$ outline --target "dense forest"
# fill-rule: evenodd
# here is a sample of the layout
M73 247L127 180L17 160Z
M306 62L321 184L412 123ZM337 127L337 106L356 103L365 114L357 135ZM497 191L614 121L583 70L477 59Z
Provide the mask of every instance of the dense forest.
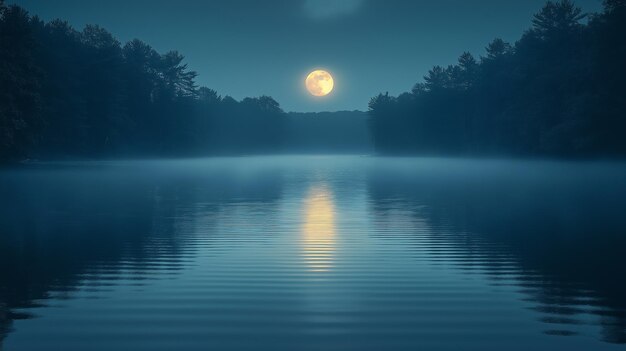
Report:
M532 25L514 45L497 38L487 46L485 55L477 59L468 52L462 54L455 65L433 67L424 78L423 82L416 84L412 90L395 97L385 93L372 98L369 104L370 121L377 150L382 153L465 154L568 156L580 157L600 155L626 156L626 0L605 0L602 13L585 14L569 0L548 2L532 19Z
M133 40L123 45L104 29L90 24L79 32L65 21L57 20L46 23L17 5L7 6L0 0L0 160L17 160L31 158L142 156L168 156L216 153L271 152L279 149L284 138L285 115L276 101L266 96L238 101L228 96L222 97L211 89L195 86L196 73L188 69L180 53L173 51L161 54L140 40Z
M277 101L267 96L237 100L196 84L196 73L188 68L182 55L176 51L160 53L138 39L122 44L103 28L92 24L79 31L63 20L45 22L16 5L7 6L0 0L0 161L73 157L83 158L239 154L321 150L312 138L334 132L322 115L295 123L294 115L284 114ZM369 104L370 128L377 151L384 154L449 154L579 156L604 155L626 155L626 0L605 0L602 13L585 14L569 0L547 3L533 18L531 27L514 45L497 38L487 46L485 55L477 58L465 51L456 64L447 67L435 66L411 91L395 97L385 93L372 98ZM354 118L356 128L360 128L361 118ZM340 119L339 124L351 119Z

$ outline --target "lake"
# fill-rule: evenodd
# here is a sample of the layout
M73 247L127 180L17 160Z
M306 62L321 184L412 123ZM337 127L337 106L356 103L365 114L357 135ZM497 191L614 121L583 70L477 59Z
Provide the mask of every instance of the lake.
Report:
M174 160L43 163L0 169L0 350L482 350L626 350L626 162L532 161L340 156L278 156Z

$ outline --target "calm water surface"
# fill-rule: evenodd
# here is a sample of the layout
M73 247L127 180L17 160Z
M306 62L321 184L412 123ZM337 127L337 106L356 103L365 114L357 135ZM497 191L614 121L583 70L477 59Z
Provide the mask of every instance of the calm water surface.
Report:
M325 156L288 156L189 160L43 164L0 170L0 350L9 350L548 350L626 350L626 164L595 162L501 161L450 159Z

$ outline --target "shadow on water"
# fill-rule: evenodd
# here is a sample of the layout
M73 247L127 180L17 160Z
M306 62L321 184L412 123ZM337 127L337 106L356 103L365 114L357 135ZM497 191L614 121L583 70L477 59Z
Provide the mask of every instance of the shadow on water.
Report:
M0 276L0 350L3 340L11 330L12 321L37 317L29 309L44 306L51 300L65 300L78 288L95 294L106 292L118 284L141 286L148 280L154 280L177 274L188 265L198 247L193 226L198 222L210 227L216 213L234 203L256 204L261 215L276 212L274 205L281 194L280 178L273 169L257 165L252 172L235 160L217 161L217 169L210 169L203 162L127 162L110 165L105 162L82 164L45 165L4 171L0 176L0 227L3 231L0 240Z
M626 343L626 282L623 278L623 271L626 266L626 226L626 169L625 165L541 162L475 161L426 159L417 163L401 159L379 161L369 174L368 189L376 222L385 222L399 209L409 211L416 221L424 222L428 227L426 238L415 236L416 247L427 248L434 257L433 263L447 262L468 273L480 273L488 276L494 286L513 284L541 315L540 320L546 323L544 333L554 335L575 335L580 324L600 325L602 340L612 343Z

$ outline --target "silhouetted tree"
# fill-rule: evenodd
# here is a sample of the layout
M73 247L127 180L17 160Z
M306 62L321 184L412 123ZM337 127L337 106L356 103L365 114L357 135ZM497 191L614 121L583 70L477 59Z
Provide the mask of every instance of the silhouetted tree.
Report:
M495 38L486 48L487 57L483 60L496 60L501 58L506 55L511 53L512 51L511 45L499 38Z
M424 76L425 86L428 91L434 91L442 89L448 87L449 79L449 72L448 72L440 66L436 66L428 72L428 75Z
M569 0L561 0L557 1L548 1L539 13L535 14L532 22L534 31L543 39L548 39L554 36L559 36L570 35L581 28L580 21L586 16L579 7L575 6L573 2Z
M623 83L626 79L626 35L626 8L624 0L606 0L604 12L590 15L588 24L581 23L586 15L569 0L548 1L533 18L532 26L514 46L498 38L486 46L486 54L477 62L468 52L460 56L458 64L446 67L436 66L424 77L424 82L416 84L409 95L403 94L396 98L386 95L379 95L370 102L371 125L377 149L382 152L457 153L500 153L522 155L532 154L570 156L581 156L603 154L626 155L626 90Z
M194 97L196 94L196 86L194 81L197 76L196 72L188 70L187 65L182 63L185 57L176 51L171 51L162 56L160 70L167 93L172 94L177 97Z
M35 61L34 52L36 45L28 13L20 7L14 5L7 7L0 0L0 159L9 159L25 157L37 141L37 134L40 129L40 70Z
M458 76L455 77L456 84L462 89L467 90L471 88L476 81L478 76L479 70L479 66L476 60L469 52L465 52L459 57L458 64L459 69Z
M160 54L147 44L137 39L123 45L107 31L99 26L89 25L79 32L65 21L55 20L46 23L17 6L7 6L0 0L0 160L19 159L30 157L105 157L119 155L198 155L219 152L262 152L278 150L284 139L285 114L271 97L247 98L239 102L229 97L221 98L214 90L196 87L197 73L189 69L182 55L176 51Z

